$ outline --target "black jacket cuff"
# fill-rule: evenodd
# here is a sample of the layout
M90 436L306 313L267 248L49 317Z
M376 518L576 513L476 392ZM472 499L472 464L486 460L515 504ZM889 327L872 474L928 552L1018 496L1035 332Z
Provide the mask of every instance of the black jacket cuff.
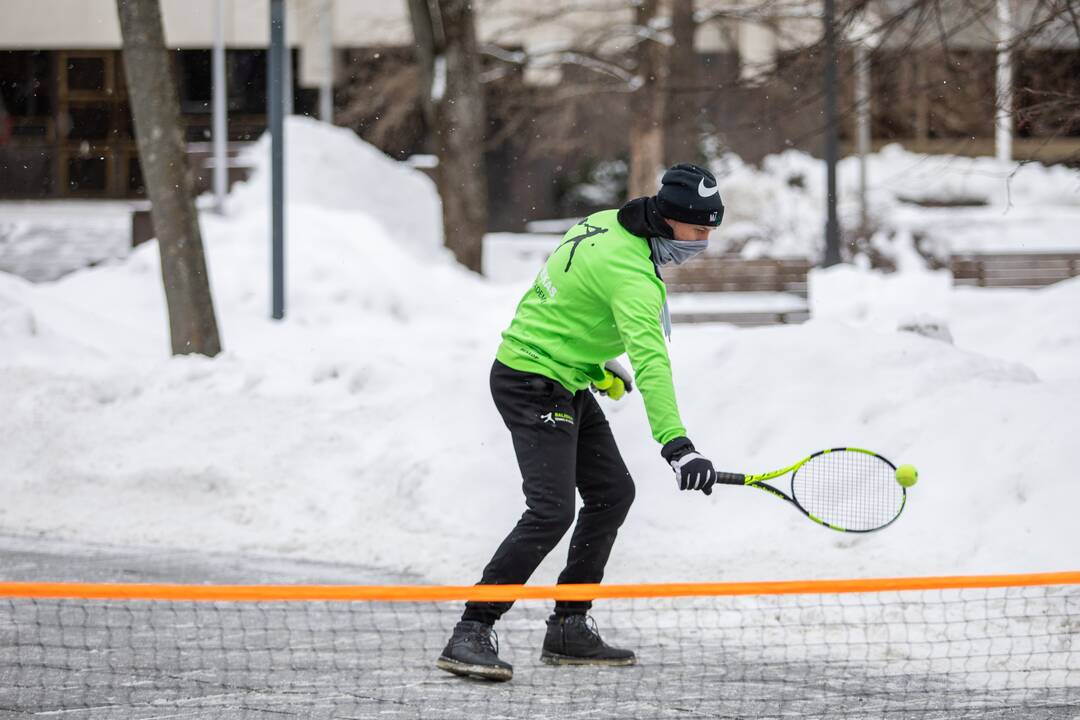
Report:
M695 448L692 442L686 437L682 436L674 439L665 444L661 450L662 457L668 462L676 461L685 455L691 452L695 452Z

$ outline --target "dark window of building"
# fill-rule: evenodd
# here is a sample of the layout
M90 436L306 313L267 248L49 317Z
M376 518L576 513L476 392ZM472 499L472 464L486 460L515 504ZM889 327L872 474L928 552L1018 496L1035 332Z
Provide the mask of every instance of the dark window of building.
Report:
M105 158L100 156L94 156L85 158L77 157L68 159L68 188L71 193L101 193L107 189L107 162Z
M114 139L123 140L134 140L134 133L129 104L127 102L123 102L118 105L112 132Z
M144 195L146 191L140 162L137 157L132 156L128 161L128 177L127 188L130 193L136 195Z
M46 117L53 113L52 73L52 53L43 51L0 51L0 99L7 113L14 117Z
M1014 81L1016 120L1016 134L1020 137L1080 136L1080 114L1075 113L1075 101L1077 80L1080 76L1080 52L1073 50L1028 50L1016 54Z
M243 50L230 52L228 56L229 110L234 113L252 115L264 115L266 111L266 87L267 81L266 50Z
M30 143L39 142L46 143L49 139L49 127L47 121L37 122L24 122L17 124L13 124L10 131L12 138Z
M108 90L107 64L104 57L68 57L66 70L67 88L72 91L80 91L103 92Z
M185 113L202 114L211 112L212 92L212 67L211 52L207 50L178 50L177 55L177 70L181 111Z
M266 108L267 56L264 50L228 50L226 56L229 112L240 114L264 115ZM179 50L177 54L177 70L181 111L188 114L209 114L212 110L213 87L212 82L212 53L208 50Z
M52 169L53 153L49 147L31 146L22 147L11 144L0 145L0 197L34 198L48 196L52 191Z
M70 128L66 137L75 140L103 140L109 136L111 125L111 110L108 106L96 105L73 107L69 108Z

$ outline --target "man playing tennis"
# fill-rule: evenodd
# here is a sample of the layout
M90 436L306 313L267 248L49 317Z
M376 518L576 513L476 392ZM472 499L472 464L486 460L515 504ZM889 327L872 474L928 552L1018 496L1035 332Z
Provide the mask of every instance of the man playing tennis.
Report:
M494 402L511 434L522 477L527 509L484 569L480 584L523 584L574 523L575 489L584 500L570 543L567 564L557 580L561 584L600 583L616 536L634 498L634 484L614 442L610 427L589 386L615 400L632 390L633 378L615 359L626 351L641 390L654 439L662 445L661 456L673 467L679 488L710 493L716 477L712 463L696 452L679 417L665 337L671 330L660 266L685 262L706 248L709 234L721 222L724 210L714 176L704 168L682 163L666 171L657 195L632 200L620 209L594 213L569 230L522 300L497 352L489 381ZM503 681L512 679L512 666L498 657L497 637L492 641L494 624L512 603L469 602L436 666L454 674ZM540 659L549 664L633 665L635 653L606 644L586 615L591 602L557 602L548 623Z

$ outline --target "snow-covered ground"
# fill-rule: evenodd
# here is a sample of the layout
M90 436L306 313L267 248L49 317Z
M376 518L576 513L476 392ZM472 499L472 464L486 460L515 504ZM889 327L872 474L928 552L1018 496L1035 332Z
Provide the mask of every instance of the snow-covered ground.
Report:
M361 147L358 140L310 121L291 119L292 153L331 148L317 163L293 162L288 213L288 315L284 323L268 320L267 213L254 192L225 217L203 216L204 238L225 353L215 359L170 356L156 244L146 243L126 258L39 285L0 272L0 533L151 547L200 549L358 563L447 583L471 583L524 507L510 440L487 394L487 374L497 343L526 285L487 281L456 266L434 237L402 235L395 219L437 217L438 199L427 179ZM820 528L763 492L723 487L710 498L678 491L651 438L639 394L605 406L638 488L638 497L612 555L607 582L800 578L1076 569L1079 446L1075 441L1080 382L1080 279L1036 291L955 290L917 272L888 279L843 268L814 275L811 302L818 316L804 325L745 330L722 326L677 327L670 347L683 417L695 444L725 469L760 473L823 447L847 444L871 448L922 472L902 519L882 533L850 537ZM895 330L910 315L947 323L955 343ZM354 184L372 176L406 191L373 198ZM533 581L552 583L565 553L564 544L545 562Z

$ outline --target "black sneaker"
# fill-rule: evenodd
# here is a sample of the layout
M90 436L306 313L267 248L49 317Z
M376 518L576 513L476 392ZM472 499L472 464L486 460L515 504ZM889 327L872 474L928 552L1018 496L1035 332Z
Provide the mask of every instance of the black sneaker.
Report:
M552 615L547 622L547 630L540 661L552 665L593 665L626 666L636 664L636 657L633 651L609 646L601 639L594 620L590 617L582 614L565 616Z
M477 621L461 621L456 625L448 644L435 664L437 668L458 675L501 682L510 680L513 675L512 665L498 658L498 637L491 626ZM495 644L492 643L492 635L495 639Z

